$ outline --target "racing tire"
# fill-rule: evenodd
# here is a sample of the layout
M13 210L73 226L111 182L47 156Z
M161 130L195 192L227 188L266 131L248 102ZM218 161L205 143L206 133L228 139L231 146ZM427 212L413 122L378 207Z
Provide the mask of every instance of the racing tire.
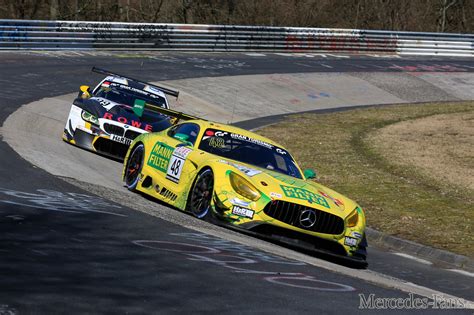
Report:
M139 175L141 171L143 166L144 154L144 144L138 144L133 150L128 159L126 165L124 177L124 181L127 188L131 191L135 191L139 181Z
M194 215L195 217L199 218L203 218L207 217L210 211L212 198L213 196L214 178L212 170L208 168L206 168L198 174L194 182L189 194L187 205L187 211Z

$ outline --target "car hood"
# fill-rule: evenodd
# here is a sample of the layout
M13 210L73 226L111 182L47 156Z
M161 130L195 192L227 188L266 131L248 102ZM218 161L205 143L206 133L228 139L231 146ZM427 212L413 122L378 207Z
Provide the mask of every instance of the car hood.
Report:
M145 109L142 116L139 116L133 111L133 107L128 105L117 103L107 99L99 97L93 97L83 101L84 108L98 117L98 118L107 119L142 129L148 131L160 131L171 126L170 119L168 116Z
M270 170L227 159L219 159L220 163L228 164L231 170L242 176L250 182L260 191L273 200L281 200L323 210L344 218L352 212L357 205L355 202L339 193L311 180L300 179Z

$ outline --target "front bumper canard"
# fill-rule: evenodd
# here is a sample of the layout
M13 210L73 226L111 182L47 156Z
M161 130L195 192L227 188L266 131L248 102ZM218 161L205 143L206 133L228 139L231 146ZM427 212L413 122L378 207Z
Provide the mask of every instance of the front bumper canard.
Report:
M313 242L283 236L275 234L270 234L270 235L257 232L250 229L239 227L221 220L216 217L212 218L213 223L222 227L232 230L254 237L292 249L306 253L312 256L320 258L352 268L359 269L366 269L369 263L365 260L356 256L348 256L340 244L336 242L315 237L311 237ZM341 249L335 251L330 249L331 246L326 246L329 244ZM366 245L365 237L364 239L365 245Z

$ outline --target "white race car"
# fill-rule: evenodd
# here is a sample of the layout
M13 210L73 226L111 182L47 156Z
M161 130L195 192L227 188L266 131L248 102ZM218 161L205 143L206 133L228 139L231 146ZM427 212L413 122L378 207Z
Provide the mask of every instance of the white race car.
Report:
M72 104L63 135L63 140L76 146L115 158L123 159L132 140L142 133L161 131L172 125L173 119L155 110L157 108L169 108L168 101L165 94L171 95L178 98L179 92L97 68L93 67L91 71L108 75L91 91L89 86L81 86L78 96Z

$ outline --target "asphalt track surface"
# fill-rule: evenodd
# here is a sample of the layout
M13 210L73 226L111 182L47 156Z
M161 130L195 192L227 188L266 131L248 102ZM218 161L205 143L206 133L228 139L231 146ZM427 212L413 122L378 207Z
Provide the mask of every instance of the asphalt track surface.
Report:
M182 227L97 197L63 181L28 163L15 153L5 142L0 141L0 243L2 287L0 291L0 313L40 313L172 313L209 312L244 313L254 312L271 313L317 313L368 312L359 308L359 295L396 298L408 298L410 294L328 271L297 260L287 259ZM0 57L0 123L22 105L42 98L74 92L80 84L98 79L89 70L94 64L152 81L190 78L250 74L310 72L396 72L401 70L393 67L394 62L402 68L419 64L419 59L390 59L360 56L351 58L315 58L300 64L285 56L273 55L258 59L242 54L205 54L161 53L159 58L138 58L131 54L112 57L106 54L68 54L2 53ZM474 300L472 278L396 256L370 247L369 269L466 299ZM473 60L423 58L423 65L442 65L474 71ZM246 67L234 67L243 62Z

